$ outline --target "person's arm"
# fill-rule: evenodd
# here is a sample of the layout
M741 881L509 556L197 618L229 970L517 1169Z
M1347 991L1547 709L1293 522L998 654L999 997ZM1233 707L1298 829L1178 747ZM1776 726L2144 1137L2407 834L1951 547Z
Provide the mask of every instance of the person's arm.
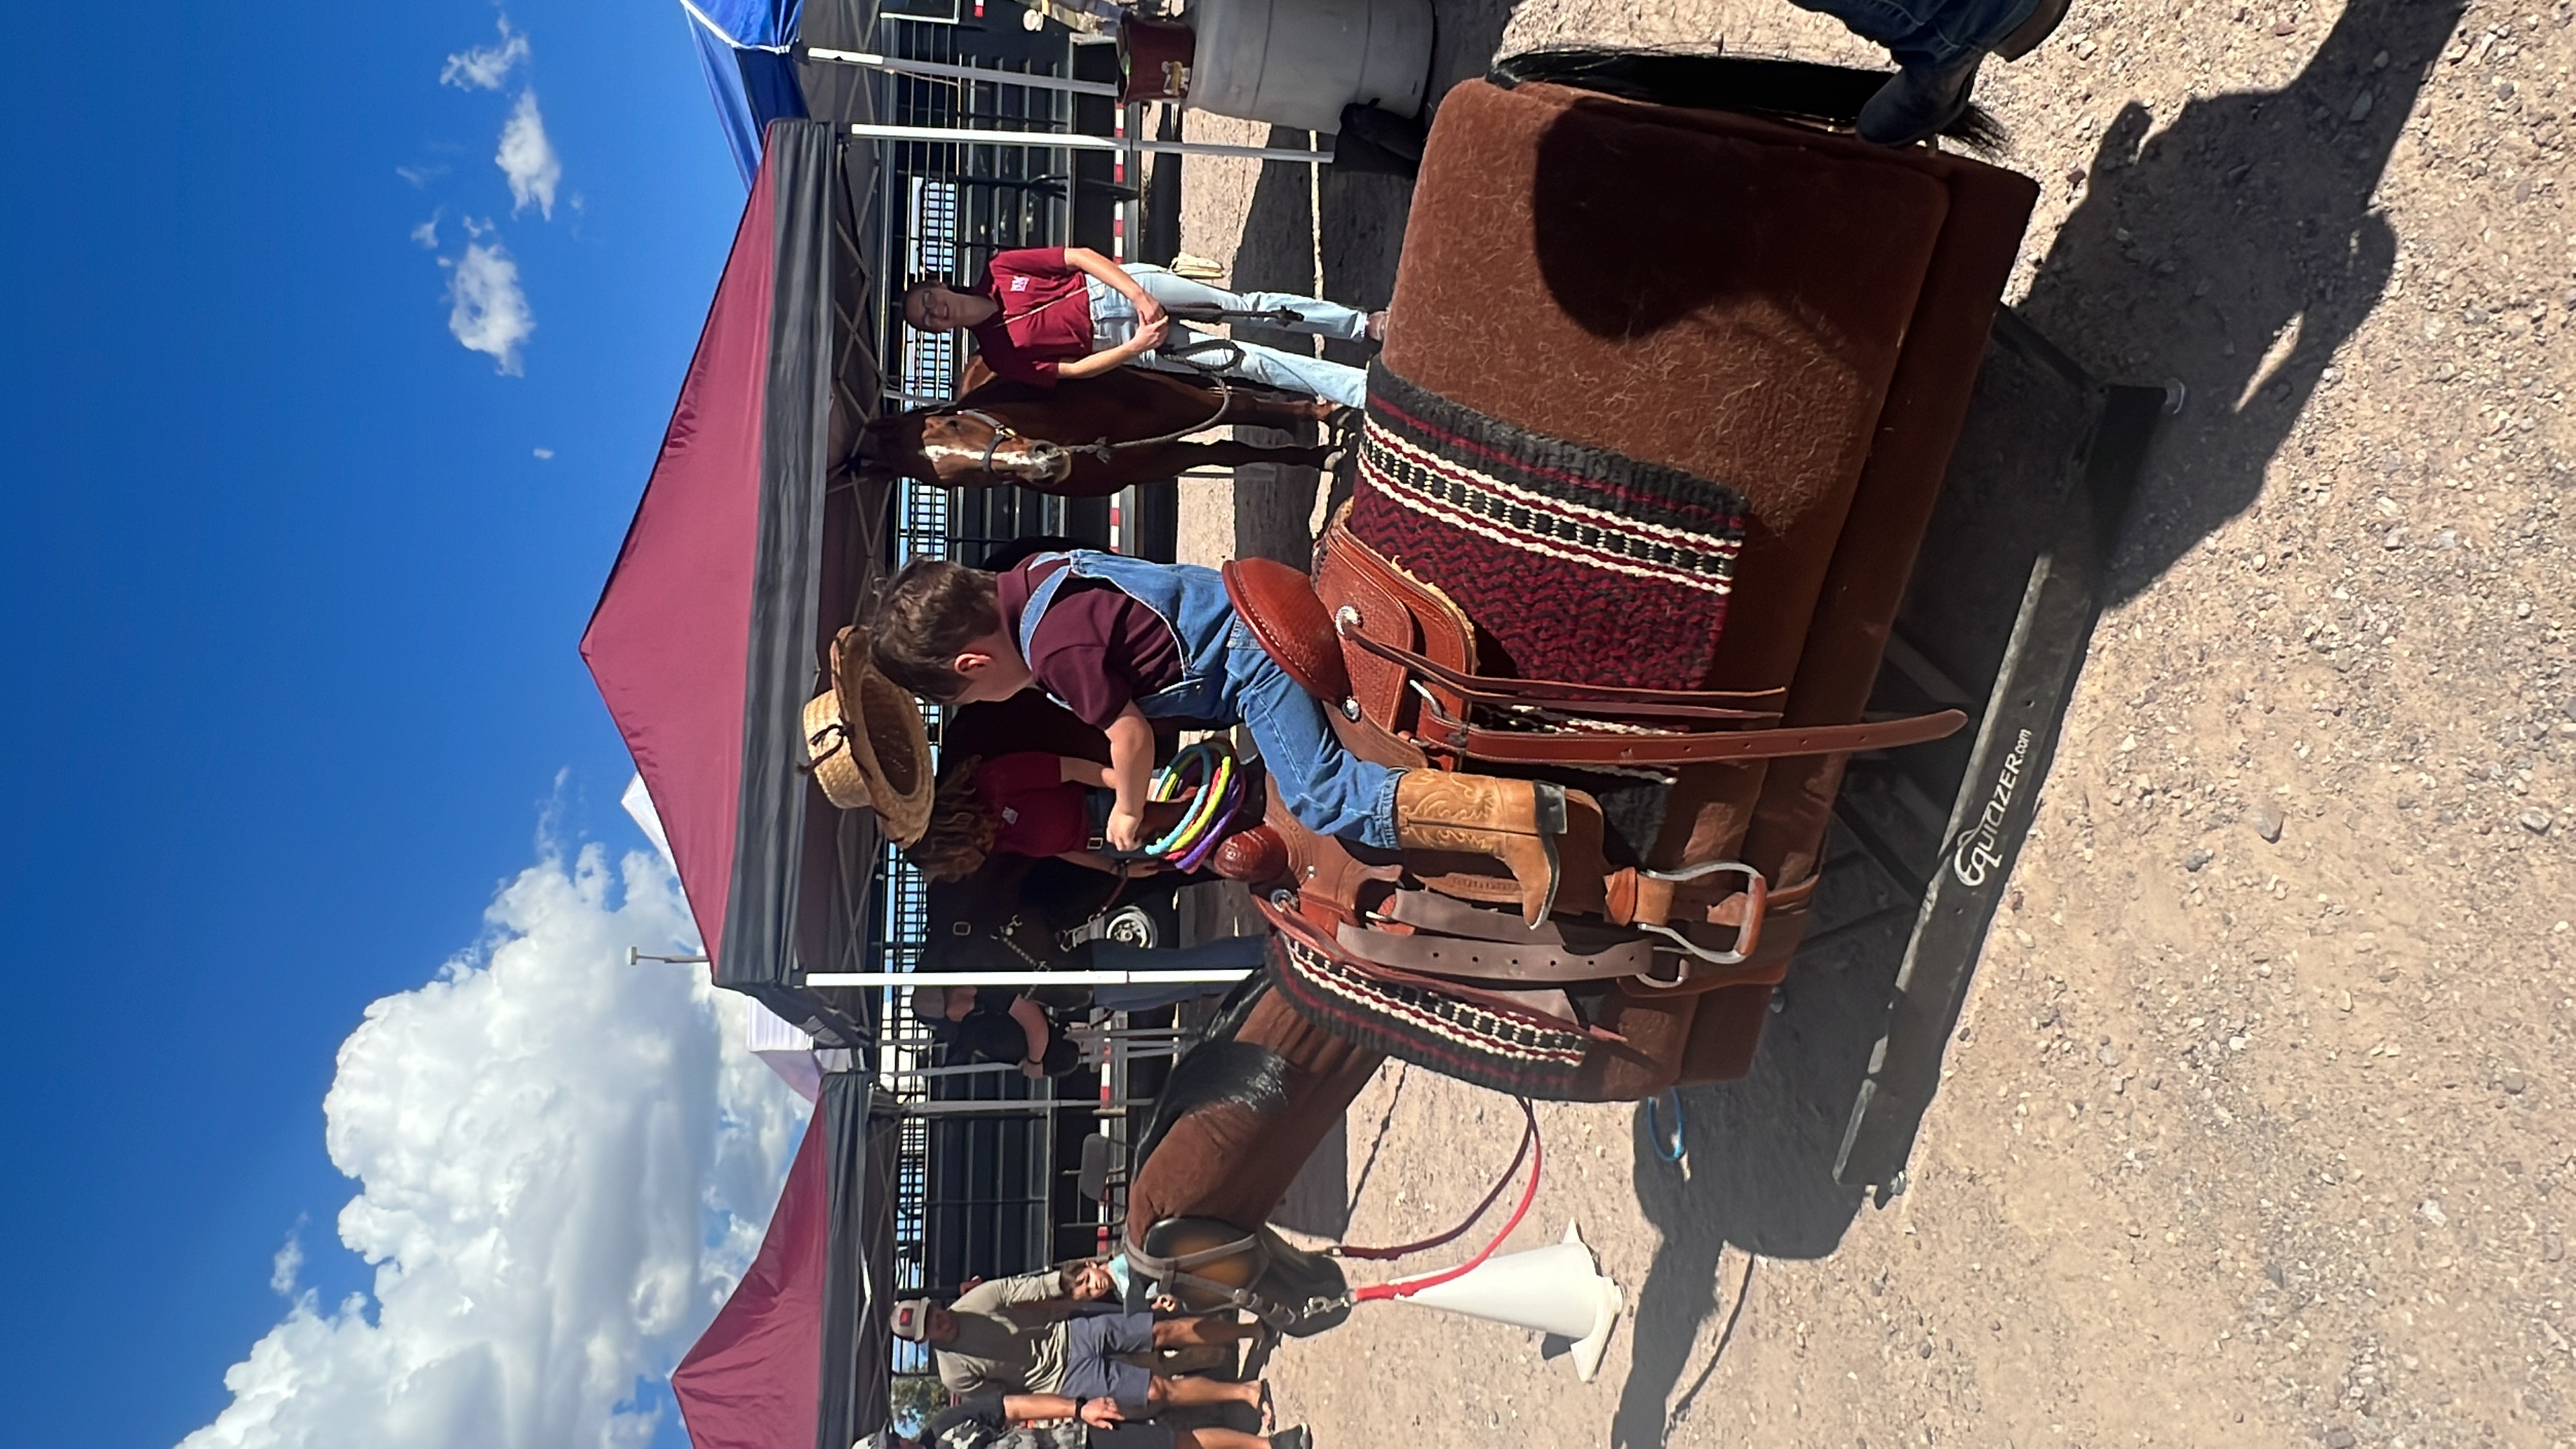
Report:
M1150 324L1165 319L1164 308L1118 263L1089 248L1067 246L1062 253L1067 267L1080 271L1117 291L1134 306L1141 324Z
M1127 341L1076 359L1061 360L1052 365L1056 379L1079 379L1101 375L1149 352L1162 341L1167 329L1163 327L1149 329L1140 326L1139 332Z
M1042 1063L1050 1040L1051 1026L1043 1008L1028 996L1020 996L1011 1004L1009 1015L1021 1026L1027 1045L1026 1054L1019 1065L1023 1075L1033 1078L1042 1077L1044 1072Z
M1132 698L1106 730L1111 750L1110 785L1116 797L1104 831L1108 845L1123 852L1139 847L1155 747L1154 729Z
M1115 789L1108 766L1081 757L1059 756L1059 779L1061 783L1077 784L1087 788Z
M1050 1268L996 1280L1001 1306L1011 1306L1069 1300L1068 1286L1060 1269Z

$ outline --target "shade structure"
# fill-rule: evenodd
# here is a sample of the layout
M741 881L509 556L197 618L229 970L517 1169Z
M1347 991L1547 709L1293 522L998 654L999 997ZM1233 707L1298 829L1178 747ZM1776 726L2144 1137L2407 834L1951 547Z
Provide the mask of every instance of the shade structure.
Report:
M882 564L886 486L860 482L851 453L880 385L864 338L854 333L869 273L856 247L846 143L823 122L777 121L653 471L581 648L657 810L718 984L750 993L828 1046L860 1046L866 1033L856 1000L801 988L808 965L841 961L863 940L867 884L877 845L869 814L834 810L802 770L801 707L825 682L826 647Z
M730 150L748 185L758 173L764 135L771 120L808 116L807 102L799 82L792 50L803 9L802 0L681 0Z
M777 120L815 116L845 120L863 119L869 113L859 78L843 67L804 63L799 54L805 41L828 48L864 46L875 22L875 0L680 0L727 143L747 186L756 180L768 127Z
M891 1281L893 1123L870 1118L868 1079L863 1072L830 1073L757 1256L716 1317L682 1360L670 1379L694 1449L846 1449L858 1436L883 1425L887 1414L886 1333L875 1290Z

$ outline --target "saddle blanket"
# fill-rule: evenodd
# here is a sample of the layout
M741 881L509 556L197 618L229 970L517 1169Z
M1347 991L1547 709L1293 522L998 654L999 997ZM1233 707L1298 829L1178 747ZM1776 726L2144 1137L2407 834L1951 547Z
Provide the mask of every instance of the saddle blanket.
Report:
M1746 499L1735 489L1681 470L1530 432L1427 391L1390 371L1382 361L1370 367L1367 407L1350 526L1356 536L1451 595L1475 624L1488 655L1485 671L1620 687L1690 689L1704 685L1723 626L1746 524Z

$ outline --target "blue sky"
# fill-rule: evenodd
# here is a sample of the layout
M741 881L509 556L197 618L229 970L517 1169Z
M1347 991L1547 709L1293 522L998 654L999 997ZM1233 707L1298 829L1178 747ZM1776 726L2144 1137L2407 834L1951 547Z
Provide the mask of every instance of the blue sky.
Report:
M0 494L0 645L11 686L0 724L14 1030L4 1055L8 1351L0 1359L13 1444L165 1447L210 1423L232 1402L223 1375L266 1337L307 1367L395 1321L385 1303L338 1306L378 1280L339 1240L356 1185L332 1159L375 1163L391 1192L490 1164L461 1147L507 1140L509 1121L420 1123L474 1086L475 1034L504 1019L558 1031L618 933L677 929L674 902L615 803L630 770L575 647L645 476L742 202L675 2L512 3L503 11L472 0L237 8L147 0L30 46L7 89L10 301ZM705 993L666 973L612 994L608 1035L716 1031ZM733 1185L654 1181L681 1216L751 1199L781 1147L767 1118L753 1150L708 1146L694 1163ZM736 1116L777 1104L691 1041L674 1102ZM592 1101L564 1072L629 1070L598 1044L554 1037L535 1073L561 1101ZM652 1360L705 1297L700 1264L620 1350ZM385 1200L358 1230L434 1258ZM467 1432L591 1424L561 1404ZM420 992L460 952L487 970ZM507 259L534 330L514 327L501 261ZM311 1343L279 1338L307 1291ZM451 327L459 267L479 310ZM516 116L517 193L497 157ZM299 1442L275 1424L241 1442ZM348 1425L347 1443L404 1443ZM353 1040L371 1002L398 999Z

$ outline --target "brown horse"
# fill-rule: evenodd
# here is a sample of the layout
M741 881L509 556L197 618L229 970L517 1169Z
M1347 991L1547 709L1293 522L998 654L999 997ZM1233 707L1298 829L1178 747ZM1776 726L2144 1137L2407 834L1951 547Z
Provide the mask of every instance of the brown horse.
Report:
M1567 883L1546 937L1521 925L1514 883L1480 862L1427 854L1386 863L1289 830L1291 875L1255 887L1274 928L1271 967L1217 1036L1176 1067L1128 1188L1126 1245L1143 1278L1216 1277L1205 1269L1247 1260L1270 1309L1337 1300L1257 1228L1385 1055L1524 1096L1607 1102L1747 1075L1772 993L1800 939L1846 759L1957 727L1951 715L1864 725L1862 710L1965 410L1989 322L2036 192L2027 181L1949 154L1877 152L1851 140L1734 118L1600 99L1552 86L1467 83L1445 97L1416 185L1374 397L1390 399L1359 489L1408 568L1372 573L1334 542L1318 567L1335 591L1282 615L1291 657L1345 666L1330 693L1354 745L1401 767L1484 761L1581 786L1590 834L1560 838ZM1614 615L1600 602L1632 576L1569 561L1649 523L1703 538L1649 511L1692 493L1628 488L1632 458L1740 488L1742 567L1728 575L1724 612ZM1483 420L1622 454L1576 467L1579 449L1506 455ZM1649 238L1621 230L1622 199L1654 190L1691 199ZM1779 728L1735 730L1724 704L1761 697L1781 711ZM1586 740L1579 725L1622 689L1639 714ZM1716 723L1680 728L1655 713L1680 703ZM1531 519L1537 544L1501 543Z
M1274 461L1322 468L1335 450L1329 446L1268 447L1237 441L1184 443L1183 436L1211 427L1234 424L1286 429L1335 421L1336 405L1249 386L1124 366L1091 378L1066 379L1049 388L995 378L978 358L966 370L963 393L955 404L882 416L868 424L859 446L862 461L892 474L949 486L1018 485L1065 497L1100 497L1136 483L1172 477L1191 468Z

